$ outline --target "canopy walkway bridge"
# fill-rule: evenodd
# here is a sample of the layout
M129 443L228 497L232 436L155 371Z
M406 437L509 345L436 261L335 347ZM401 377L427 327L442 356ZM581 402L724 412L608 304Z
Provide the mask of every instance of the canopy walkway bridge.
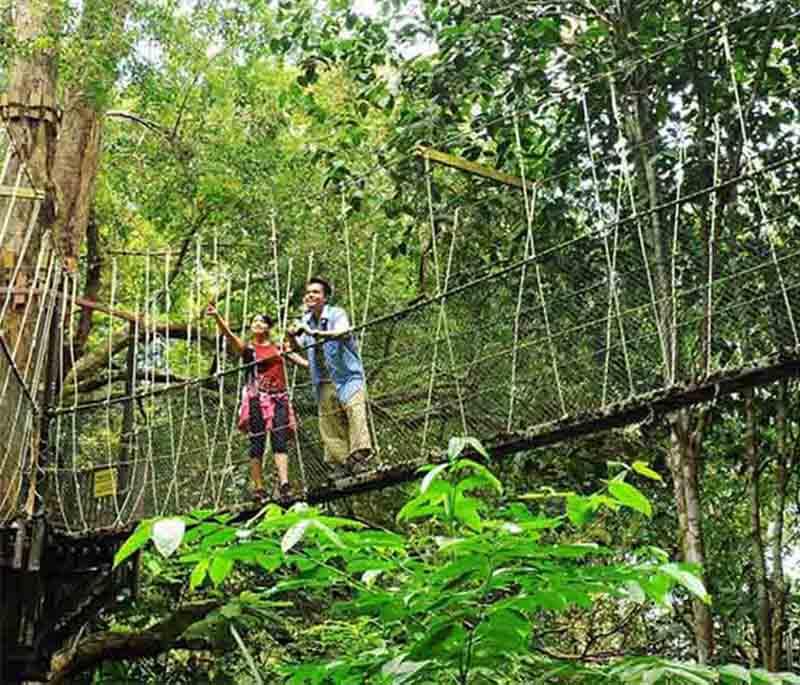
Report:
M449 157L422 151L430 213L428 261L435 287L412 303L371 301L390 258L378 240L359 248L370 256L366 270L353 274L346 226L342 244L348 278L345 300L366 369L370 425L376 450L368 471L333 483L321 451L316 403L305 369L290 369L291 399L301 422L291 453L291 479L305 500L320 501L413 478L420 465L443 458L440 449L452 435L478 436L495 455L517 452L648 419L800 372L800 177L796 144L776 146L772 132L749 128L742 98L762 98L765 106L781 95L746 93L732 71L728 85L735 109L719 113L734 133L717 124L712 142L665 130L658 141L629 141L618 125L601 151L594 128L620 122L625 107L611 74L605 111L592 114L584 90L575 87L569 95L582 101L585 130L575 134L584 146L572 169L553 177L528 179L522 162L515 177L470 168L508 186L503 192L518 197L522 244L515 262L457 269L459 253L472 239L454 215L445 230L434 216L433 165ZM80 300L76 280L62 273L56 241L36 229L43 192L33 187L11 145L5 144L0 189L0 562L6 575L2 640L13 646L6 663L18 677L42 672L45 657L83 620L130 582L131 566L111 575L108 565L121 536L142 518L184 513L197 508L249 507L247 438L235 429L244 370L202 319L202 278L216 269L199 241L195 258L195 298L179 312L171 308L168 287L155 297L169 270L168 262L147 254L146 286L134 302L115 297L116 268L106 305ZM279 262L276 243L272 267L261 273L214 276L221 293L230 292L233 281L244 282L241 324L268 302L286 327L299 303L290 301L307 268ZM89 306L104 337L91 353L76 350L73 315ZM571 177L570 203L557 231L541 231L539 212L549 197L564 195L564 175ZM647 197L640 152L653 163L657 151L661 202ZM738 166L722 165L733 144L741 146ZM798 143L800 115L783 137ZM104 370L100 384L82 377L89 370ZM728 36L717 36L728 53Z

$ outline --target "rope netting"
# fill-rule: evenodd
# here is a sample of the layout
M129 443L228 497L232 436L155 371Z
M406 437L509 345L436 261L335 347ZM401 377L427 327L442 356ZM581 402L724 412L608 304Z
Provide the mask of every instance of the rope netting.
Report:
M289 478L298 496L313 498L356 485L378 484L440 456L440 447L453 435L474 435L496 449L521 449L543 436L623 414L627 409L770 367L795 372L800 351L800 246L796 123L782 131L782 147L768 129L749 130L747 112L789 102L787 94L748 92L731 67L724 83L733 106L718 114L736 125L741 164L731 173L729 132L716 120L712 140L693 138L692 125L675 109L675 126L651 140L629 140L630 103L614 74L607 75L602 97L577 87L568 94L578 114L572 141L577 152L570 166L548 177L534 176L524 162L522 128L558 109L562 93L527 116L509 116L521 184L501 195L517 246L515 262L489 265L476 261L481 216L491 216L500 196L496 188L454 208L438 188L460 172L435 168L427 158L419 191L425 211L419 226L421 273L427 285L413 302L390 300L394 251L386 235L353 231L345 211L334 243L323 245L325 269L337 272L337 303L347 310L365 369L369 428L374 452L363 474L333 482L320 436L320 414L308 371L286 361L289 398L299 422L289 447ZM63 380L58 408L49 413L48 454L39 469L47 513L54 525L76 534L123 527L141 518L203 508L233 507L250 501L248 436L236 428L247 371L203 312L211 299L237 335L247 339L251 315L267 310L277 314L277 340L301 313L302 286L321 256L280 257L278 217L270 213L271 263L251 272L227 270L218 256L217 239L196 241L189 284L180 303L172 301L170 253L138 255L145 275L134 290L122 288L123 258L112 260L108 303L94 309L98 335L91 353L77 359L73 326L62 326L57 376ZM19 422L0 435L21 455L33 432L39 363L10 365L16 357L10 343L0 365L9 380L2 402L29 403ZM50 280L47 255L36 275L56 297L41 300L41 331L47 331L48 307L61 306L68 322L82 308L75 280ZM731 48L725 27L713 38L730 65ZM649 157L659 178L644 179L641 157ZM656 180L661 192L656 203L648 191ZM22 457L16 456L15 473L24 474Z
M37 219L44 195L33 186L24 165L20 163L5 129L0 127L0 270L0 525L33 509L39 432L42 416L39 388L44 381L49 339L60 276L55 250L49 234L41 234L37 229Z

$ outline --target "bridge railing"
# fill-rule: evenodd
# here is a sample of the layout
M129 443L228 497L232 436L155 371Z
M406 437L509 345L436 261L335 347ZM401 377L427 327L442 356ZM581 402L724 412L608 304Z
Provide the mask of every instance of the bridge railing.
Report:
M46 375L50 336L61 274L60 265L50 236L40 231L37 221L44 194L34 187L4 128L0 128L0 526L38 507L35 495L38 447L42 422L41 394Z

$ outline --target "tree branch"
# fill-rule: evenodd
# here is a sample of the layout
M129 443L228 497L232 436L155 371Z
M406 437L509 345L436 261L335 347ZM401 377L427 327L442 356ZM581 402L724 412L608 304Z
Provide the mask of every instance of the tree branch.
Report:
M195 623L205 618L225 603L220 600L209 600L186 605L176 610L174 614L143 631L134 633L106 632L94 635L81 641L67 654L58 654L53 658L52 671L48 685L65 685L72 676L91 669L106 661L138 659L154 656L175 649L207 649L211 646L204 640L182 640L182 635Z

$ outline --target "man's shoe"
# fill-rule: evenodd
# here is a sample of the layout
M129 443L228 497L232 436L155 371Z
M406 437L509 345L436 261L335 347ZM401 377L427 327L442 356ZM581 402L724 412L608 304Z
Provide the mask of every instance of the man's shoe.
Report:
M353 474L357 474L367 470L369 466L369 462L372 451L370 450L357 450L351 454L348 460L348 465Z
M329 476L330 481L335 481L351 477L352 473L348 463L342 464L337 464L332 467Z

